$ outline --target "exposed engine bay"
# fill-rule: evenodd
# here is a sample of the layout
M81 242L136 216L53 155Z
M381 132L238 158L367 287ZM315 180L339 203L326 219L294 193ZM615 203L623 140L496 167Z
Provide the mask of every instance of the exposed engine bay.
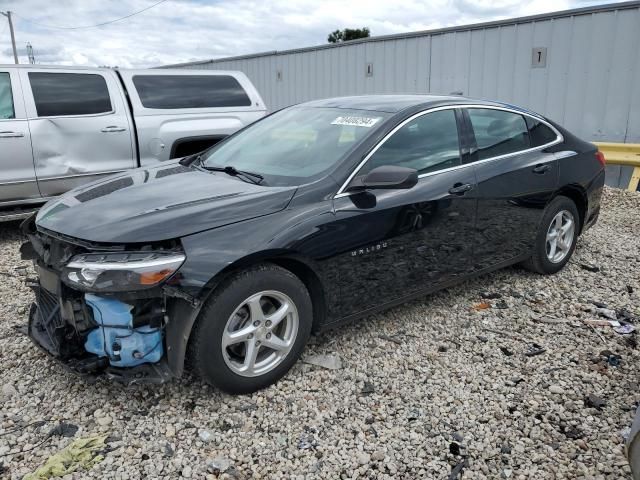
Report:
M37 297L29 313L28 333L35 343L75 372L88 375L105 374L128 383L161 383L174 376L167 363L165 342L169 303L181 295L164 281L172 276L185 258L178 242L165 242L160 245L95 245L36 228L33 219L27 219L21 227L30 240L21 247L22 258L34 260L39 279L30 283Z

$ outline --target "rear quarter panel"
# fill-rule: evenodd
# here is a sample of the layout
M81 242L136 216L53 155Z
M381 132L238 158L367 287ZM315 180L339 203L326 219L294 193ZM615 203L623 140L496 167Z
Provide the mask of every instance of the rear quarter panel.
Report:
M587 205L585 216L585 224L593 220L599 211L605 178L605 170L595 156L597 148L594 144L584 141L557 125L566 141L557 147L556 155L559 160L559 188L576 188L583 194Z
M172 147L176 141L189 138L216 136L227 136L252 123L264 116L265 111L243 112L202 112L195 114L181 114L179 110L175 113L169 114L151 114L143 113L135 117L137 127L141 166L148 166L171 158Z

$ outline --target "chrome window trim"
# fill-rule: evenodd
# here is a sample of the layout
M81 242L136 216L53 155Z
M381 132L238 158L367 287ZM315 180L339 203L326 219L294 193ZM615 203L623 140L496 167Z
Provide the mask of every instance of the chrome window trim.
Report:
M66 119L80 118L80 119L84 118L93 117L103 117L116 114L116 112L113 108L111 111L89 114L64 115L44 116L38 116L28 117L27 120L33 121L37 120Z
M556 139L546 144L477 161L419 175L418 178L422 178L467 167L472 165L476 165L544 149L564 141L562 134L550 123L534 114L516 109L500 106L473 104L460 104L435 107L416 113L399 124L384 137L363 159L349 176L334 196L334 198L349 196L355 192L344 192L347 186L375 152L393 135L406 124L419 117L437 111L455 109L472 109L470 108L500 110L532 118L544 124L556 133Z

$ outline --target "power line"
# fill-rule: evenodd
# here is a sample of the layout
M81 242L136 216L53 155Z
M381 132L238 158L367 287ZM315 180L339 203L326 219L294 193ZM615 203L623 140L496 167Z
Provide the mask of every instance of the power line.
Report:
M36 25L47 28L67 30L73 30L94 28L110 24L124 20L151 9L152 8L167 1L168 0L161 0L145 8L122 17L104 22L92 25L80 26L69 27L65 26L59 26L43 24L32 20L23 16L13 12L15 16L20 18L23 20Z

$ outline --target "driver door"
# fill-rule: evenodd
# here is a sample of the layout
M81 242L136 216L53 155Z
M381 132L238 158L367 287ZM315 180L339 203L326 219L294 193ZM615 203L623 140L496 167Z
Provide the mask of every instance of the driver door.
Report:
M472 165L463 165L458 130L462 117L457 109L444 109L420 114L405 121L375 148L354 179L381 165L395 165L416 169L419 174L418 184L410 189L385 189L339 193L334 199L334 208L337 219L332 229L341 232L338 241L342 243L340 265L340 310L343 315L355 314L408 296L419 291L436 287L467 273L472 254L472 242L476 213L476 180Z
M30 132L22 98L17 68L1 68L0 73L0 203L18 203L31 200L37 200L41 198L36 179L32 153Z

